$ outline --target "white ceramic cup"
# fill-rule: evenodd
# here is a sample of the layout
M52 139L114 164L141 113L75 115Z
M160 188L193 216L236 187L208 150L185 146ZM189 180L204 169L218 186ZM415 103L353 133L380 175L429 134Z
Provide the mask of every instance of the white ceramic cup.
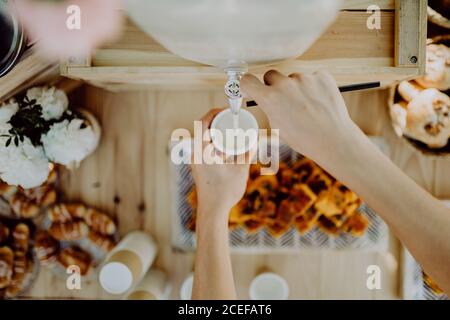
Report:
M233 114L229 108L217 114L213 120L211 126L211 138L215 148L222 153L228 156L235 156L244 154L255 147L258 142L258 124L256 118L251 113L244 109L240 109L239 114L238 129L241 129L236 133L237 139L227 139L227 137L232 137L234 133L234 123ZM237 143L231 143L235 141Z
M259 275L255 277L251 283L249 290L249 295L251 300L287 300L289 296L289 288L288 284L285 279L278 275L270 272L266 272Z
M185 279L182 284L180 290L180 299L183 300L190 300L192 299L193 279L194 276L193 273L190 273Z

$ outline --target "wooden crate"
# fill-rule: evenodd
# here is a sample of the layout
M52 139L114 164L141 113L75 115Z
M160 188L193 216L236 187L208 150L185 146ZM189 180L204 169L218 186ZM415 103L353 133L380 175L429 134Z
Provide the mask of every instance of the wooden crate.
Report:
M384 86L393 82L417 76L424 72L427 16L427 1L407 0L344 0L342 9L336 21L309 50L297 59L277 64L276 68L284 73L305 72L326 69L332 72L339 84L347 84L374 81L381 81ZM61 64L61 73L68 77L85 80L92 84L115 90L147 87L159 89L210 88L223 86L226 77L221 69L186 60L169 52L130 21L127 21L124 32L118 41L102 48L89 57L73 57ZM366 8L375 4L381 8L381 30L371 30L367 28L367 20L371 14ZM251 68L250 72L261 75L274 66Z

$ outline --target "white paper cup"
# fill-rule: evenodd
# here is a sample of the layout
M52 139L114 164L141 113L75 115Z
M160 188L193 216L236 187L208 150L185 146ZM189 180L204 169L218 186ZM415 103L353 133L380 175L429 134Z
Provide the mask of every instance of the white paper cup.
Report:
M285 279L278 275L270 272L266 272L261 274L254 278L250 286L249 291L249 295L251 300L287 300L289 296L289 287Z
M190 300L192 299L193 279L194 276L193 273L192 273L188 275L183 282L180 289L180 299L183 300Z
M233 115L230 109L226 109L215 116L211 125L211 136L215 149L228 156L235 156L244 154L255 147L258 141L258 124L254 116L246 110L240 108L239 115L239 126L238 124L239 131L236 132L237 139L226 139L232 136L234 132L233 119ZM231 141L238 141L235 143L231 143Z

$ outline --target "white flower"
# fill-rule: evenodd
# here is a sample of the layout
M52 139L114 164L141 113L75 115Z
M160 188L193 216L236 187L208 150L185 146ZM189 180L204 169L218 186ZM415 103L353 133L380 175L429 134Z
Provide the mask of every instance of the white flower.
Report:
M45 152L47 156L50 160L63 165L68 166L73 164L77 164L83 160L95 150L97 146L99 137L94 131L92 126L81 127L85 122L81 119L74 119L70 121L67 119L61 122L53 124L48 132L41 137Z
M54 87L49 88L43 87L35 87L27 90L27 96L29 100L36 100L36 104L42 105L42 117L46 120L59 119L67 109L69 102L67 96L64 91L57 89Z
M9 102L0 106L0 125L6 124L11 118L19 109L19 105L14 100L10 100Z
M17 147L13 141L7 148L6 145L7 137L0 137L0 179L9 184L10 185L20 186L26 189L38 187L46 181L49 173L49 162L45 155L42 147L37 147L33 146L29 138L25 138Z

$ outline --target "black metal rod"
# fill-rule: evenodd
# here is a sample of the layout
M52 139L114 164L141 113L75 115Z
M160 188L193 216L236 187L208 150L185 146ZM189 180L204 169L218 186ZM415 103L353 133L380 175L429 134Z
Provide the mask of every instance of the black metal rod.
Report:
M348 85L339 87L339 91L342 93L347 92L357 91L369 89L378 88L381 86L381 82L371 82L367 83L363 83ZM247 107L252 107L257 106L257 103L254 101L248 101L246 104Z

